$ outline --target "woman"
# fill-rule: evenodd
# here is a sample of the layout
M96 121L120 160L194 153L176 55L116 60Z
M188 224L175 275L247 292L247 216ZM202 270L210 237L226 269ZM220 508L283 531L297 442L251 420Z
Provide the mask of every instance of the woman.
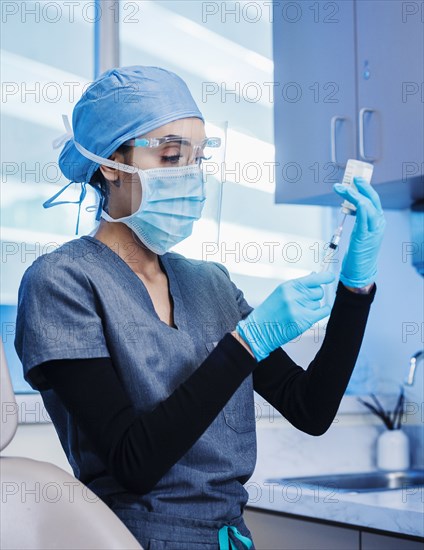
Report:
M200 218L204 197L201 163L207 141L203 119L184 82L173 73L154 67L132 67L109 70L93 83L75 107L72 130L58 160L64 175L82 185L81 201L88 182L99 192L100 202L97 218L102 218L95 234L75 239L36 260L25 273L20 286L15 345L29 383L40 391L75 475L109 505L146 549L197 550L227 548L254 548L250 533L242 518L248 495L244 487L255 467L256 443L253 389L299 429L318 436L330 427L352 372L360 347L369 310L375 291L376 260L384 228L384 219L377 193L362 181L357 182L358 191L336 187L337 193L357 205L357 216L322 348L305 372L280 347L330 313L329 306L320 307L324 285L335 279L331 273L316 273L282 284L253 312L220 263L193 261L167 250L190 234L194 220Z

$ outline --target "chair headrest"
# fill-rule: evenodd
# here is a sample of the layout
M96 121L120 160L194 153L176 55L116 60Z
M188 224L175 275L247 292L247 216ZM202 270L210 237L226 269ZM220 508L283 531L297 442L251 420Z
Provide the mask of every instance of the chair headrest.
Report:
M14 437L18 424L18 409L10 377L9 371L2 341L0 341L0 403L1 407L0 422L0 451L4 449Z

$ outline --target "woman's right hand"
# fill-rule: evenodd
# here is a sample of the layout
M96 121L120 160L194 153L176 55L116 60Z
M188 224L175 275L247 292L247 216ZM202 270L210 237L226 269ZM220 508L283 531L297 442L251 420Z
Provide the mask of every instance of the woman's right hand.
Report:
M263 360L274 350L300 335L321 319L329 315L331 308L326 305L321 307L320 303L325 293L320 285L334 282L335 274L328 272L312 273L306 276L280 284L265 301L252 311L248 317L237 324L236 331L249 346L257 361Z

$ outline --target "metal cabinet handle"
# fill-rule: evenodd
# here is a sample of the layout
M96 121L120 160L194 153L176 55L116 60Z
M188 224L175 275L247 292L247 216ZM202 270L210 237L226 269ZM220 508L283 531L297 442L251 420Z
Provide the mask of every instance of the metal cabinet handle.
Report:
M330 137L331 149L331 162L337 165L338 166L343 166L337 161L336 142L336 126L338 121L345 121L347 117L337 116L333 116L331 119L331 133Z
M377 111L375 109L367 108L362 108L359 113L359 150L360 156L364 161L373 162L377 161L377 158L368 157L365 152L364 131L364 117L365 113L373 113Z

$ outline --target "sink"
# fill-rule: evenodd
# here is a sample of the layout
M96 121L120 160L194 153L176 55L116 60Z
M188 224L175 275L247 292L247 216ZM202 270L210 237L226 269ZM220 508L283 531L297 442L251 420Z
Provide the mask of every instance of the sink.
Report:
M418 470L394 471L381 471L327 475L323 475L303 477L281 478L268 479L267 482L272 483L276 483L287 486L296 485L313 488L317 487L326 488L341 492L364 492L383 491L401 489L405 489L413 487L424 487L424 470Z

